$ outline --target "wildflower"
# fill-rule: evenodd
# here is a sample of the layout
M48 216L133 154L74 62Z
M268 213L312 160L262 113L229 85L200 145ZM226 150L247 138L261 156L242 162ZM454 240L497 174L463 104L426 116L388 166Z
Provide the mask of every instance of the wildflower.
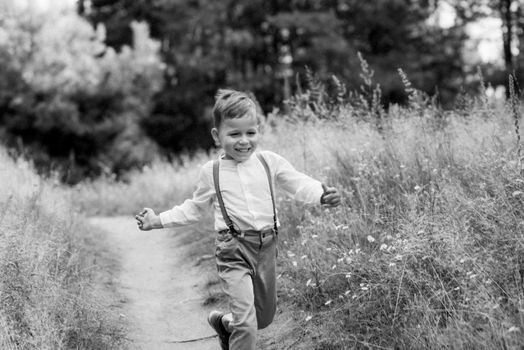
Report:
M418 192L419 191L421 190L421 187L417 185L414 187L414 190Z
M313 280L309 279L308 279L306 283L306 286L310 287L309 286L311 285L311 281Z
M396 266L396 263L392 262L391 263L390 262L388 266L390 267L392 267Z
M333 249L329 247L325 249L328 251L328 252L332 250Z
M294 267L298 267L296 266L298 265L296 261L293 261L292 264Z
M288 258L289 256L290 258L295 256L295 254L293 252L289 251L287 251Z
M301 257L302 260L307 258L307 255L304 255L302 256Z
M345 297L346 296L352 291L348 290L344 292Z
M350 274L352 273L348 273L344 276L348 279L350 279L352 275Z
M373 236L369 235L367 236L367 240L371 243L375 242L375 238Z
M310 237L312 237L314 239L318 237L318 235L314 234Z
M385 244L381 244L380 248L379 248L381 251L386 250L388 246Z
M518 328L519 327L513 326L508 329L508 333L517 332L521 330Z
M395 257L396 260L398 261L402 260L403 256L401 254L397 254Z
M311 314L310 316L309 314L307 317L306 315L305 321L307 322L311 320L312 318Z
M324 305L326 305L326 306L332 303L332 300L327 300L329 301L326 301Z
M333 270L338 266L335 264L330 268Z
M355 295L354 293L352 296L352 299L356 299L357 297L356 293Z

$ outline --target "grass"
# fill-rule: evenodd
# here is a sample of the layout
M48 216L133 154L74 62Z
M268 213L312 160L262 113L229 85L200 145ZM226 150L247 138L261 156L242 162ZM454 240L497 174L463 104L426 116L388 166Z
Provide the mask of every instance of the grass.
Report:
M2 228L0 238L0 349L114 349L125 348L121 329L115 316L104 308L98 295L91 286L93 279L91 271L95 266L93 261L98 244L103 244L72 209L69 192L51 180L46 180L38 177L29 163L21 159L14 161L0 149L0 204Z
M309 334L304 341L313 349L377 348L428 349L517 349L524 346L524 216L524 181L522 163L518 160L512 114L509 108L489 111L495 118L486 118L480 107L472 104L464 117L452 112L443 117L436 110L426 106L420 118L420 108L392 108L387 116L387 123L381 134L369 121L359 121L349 115L341 115L338 121L306 123L299 126L282 123L268 145L317 177L324 179L342 191L345 204L334 210L300 208L286 200L280 202L280 217L285 226L282 233L283 247L280 261L282 299L292 305L293 312L300 325L299 333ZM286 145L305 136L310 142L298 142L299 148Z

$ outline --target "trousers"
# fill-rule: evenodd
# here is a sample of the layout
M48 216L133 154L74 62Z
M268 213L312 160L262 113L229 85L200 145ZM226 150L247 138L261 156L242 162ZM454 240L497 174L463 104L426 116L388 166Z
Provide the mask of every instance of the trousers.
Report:
M229 343L229 350L255 350L258 329L262 329L268 326L273 320L276 309L276 273L277 235L273 229L266 231L246 231L241 235L234 236L228 232L218 233L215 244L215 255L218 274L223 292L227 295L230 310L234 320L229 325L231 332Z

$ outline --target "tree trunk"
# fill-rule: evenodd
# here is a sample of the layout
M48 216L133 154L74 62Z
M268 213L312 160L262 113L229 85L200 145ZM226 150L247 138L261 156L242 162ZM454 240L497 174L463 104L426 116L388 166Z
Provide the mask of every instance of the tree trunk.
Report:
M511 5L514 0L501 0L500 5L501 16L503 23L503 49L505 65L507 73L510 74L514 71L514 61L512 52L511 48L512 44L514 24L511 9Z

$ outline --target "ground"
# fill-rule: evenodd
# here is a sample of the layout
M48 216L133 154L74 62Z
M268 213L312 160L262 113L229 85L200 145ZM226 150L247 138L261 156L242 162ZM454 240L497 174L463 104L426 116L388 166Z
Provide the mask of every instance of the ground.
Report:
M139 231L133 217L96 217L88 220L103 235L113 262L109 264L101 264L101 275L105 275L106 284L111 284L113 299L107 298L107 306L118 312L127 331L128 350L212 350L219 349L218 341L206 320L209 312L214 308L223 309L224 303L212 304L218 286L212 282L215 280L212 239L210 239L211 232L198 235L188 231L157 230L151 231ZM293 322L291 317L279 310L274 324L259 332L260 337L257 348L266 350L279 349L290 349L288 341L282 341L282 337Z

